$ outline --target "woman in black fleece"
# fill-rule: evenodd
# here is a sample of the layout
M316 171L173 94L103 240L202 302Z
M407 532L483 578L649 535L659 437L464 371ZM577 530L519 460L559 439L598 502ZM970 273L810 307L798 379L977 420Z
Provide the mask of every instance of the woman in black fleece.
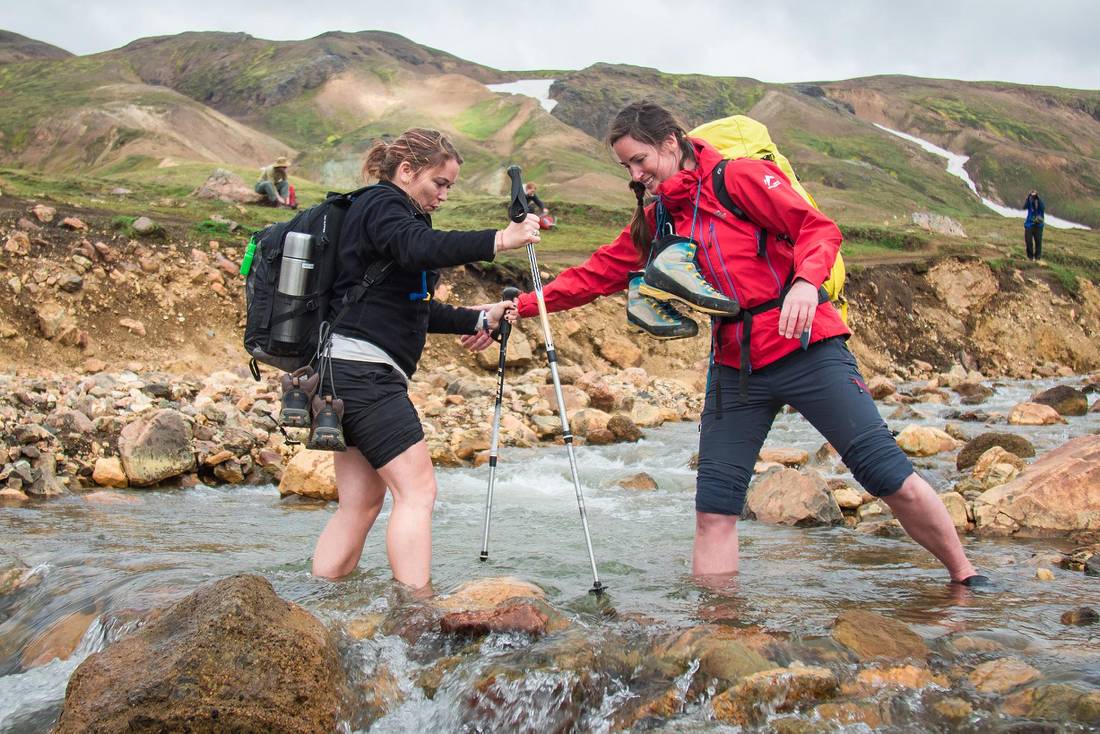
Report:
M372 286L341 320L332 339L332 376L325 375L324 392L334 391L344 402L343 428L349 449L334 456L339 506L319 537L313 557L313 574L331 578L345 576L357 566L367 535L381 509L387 487L394 498L385 541L395 580L417 589L430 582L432 512L436 495L436 479L419 418L408 396L408 380L416 369L428 332L466 334L492 331L513 303L505 302L474 308L453 307L432 299L440 277L437 268L493 259L495 253L538 242L538 218L534 214L501 230L439 231L432 229L431 214L445 201L458 176L462 158L448 139L436 130L410 129L390 143L378 142L367 152L363 176L380 181L355 200L345 219L340 241L340 273L335 288L336 301L360 280L370 263L391 259L396 266L381 283Z

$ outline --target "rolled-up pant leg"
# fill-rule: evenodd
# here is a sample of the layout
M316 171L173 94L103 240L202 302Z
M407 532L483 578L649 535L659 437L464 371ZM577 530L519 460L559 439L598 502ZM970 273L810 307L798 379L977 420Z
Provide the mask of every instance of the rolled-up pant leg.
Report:
M798 410L834 447L857 481L873 496L882 497L896 492L913 472L912 464L898 445L871 397L853 356L839 337L814 344L807 352L794 355L773 377L775 394Z
M768 378L763 374L749 374L748 379L748 400L742 403L739 393L739 370L715 363L711 371L700 427L699 466L697 478L696 512L730 515L741 515L759 451L782 404L772 396ZM721 397L721 411L718 402L719 393Z

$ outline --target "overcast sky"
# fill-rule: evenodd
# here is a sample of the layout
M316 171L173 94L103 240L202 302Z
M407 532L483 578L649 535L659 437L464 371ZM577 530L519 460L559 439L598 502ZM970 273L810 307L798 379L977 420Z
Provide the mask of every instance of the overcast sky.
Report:
M503 3L487 0L430 0L330 3L313 0L84 0L0 0L0 27L83 54L116 48L138 38L194 30L242 31L261 38L284 40L308 38L329 30L389 30L472 61L503 69L578 69L600 61L650 66L671 72L742 76L779 82L838 79L888 73L973 80L1000 80L1100 90L1100 0L830 0L814 2L791 0L616 0L549 0Z

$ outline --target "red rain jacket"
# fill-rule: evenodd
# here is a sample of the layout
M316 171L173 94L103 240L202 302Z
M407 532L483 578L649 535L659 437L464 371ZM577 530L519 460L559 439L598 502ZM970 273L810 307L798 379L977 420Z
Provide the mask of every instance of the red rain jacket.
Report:
M753 159L735 159L725 167L726 190L751 219L751 223L738 218L720 203L713 190L711 173L723 158L711 144L692 138L698 165L694 171L682 170L660 185L658 193L678 234L700 242L696 260L701 273L710 284L726 295L733 295L744 309L776 299L785 285L800 277L818 287L827 279L843 238L837 226L790 187L788 179L773 162ZM629 272L645 269L645 261L637 255L627 226L614 241L596 250L583 264L565 270L543 288L548 311L552 312L570 309L627 288ZM754 316L749 359L753 370L763 367L800 348L799 338L785 339L778 332L780 309L776 308ZM715 360L724 365L740 368L741 322L721 324L715 342ZM850 333L831 302L819 304L812 323L811 342ZM538 314L535 293L523 293L519 298L519 314L525 317ZM768 231L765 257L757 253L757 234L761 226ZM645 210L651 229L655 232L655 204ZM697 191L699 204L692 235L692 219ZM795 245L777 239L776 234L786 234Z

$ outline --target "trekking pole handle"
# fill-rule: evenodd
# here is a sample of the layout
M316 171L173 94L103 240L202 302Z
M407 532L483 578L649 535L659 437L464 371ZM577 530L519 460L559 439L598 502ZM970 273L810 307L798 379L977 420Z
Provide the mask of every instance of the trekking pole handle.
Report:
M503 345L506 341L513 325L503 317L497 329L501 337ZM519 296L520 292L518 288L510 286L504 289L502 293L502 300L513 301Z
M511 180L511 201L509 209L509 217L514 222L522 222L529 212L526 197L521 168L516 165L512 165L507 169L507 173Z

